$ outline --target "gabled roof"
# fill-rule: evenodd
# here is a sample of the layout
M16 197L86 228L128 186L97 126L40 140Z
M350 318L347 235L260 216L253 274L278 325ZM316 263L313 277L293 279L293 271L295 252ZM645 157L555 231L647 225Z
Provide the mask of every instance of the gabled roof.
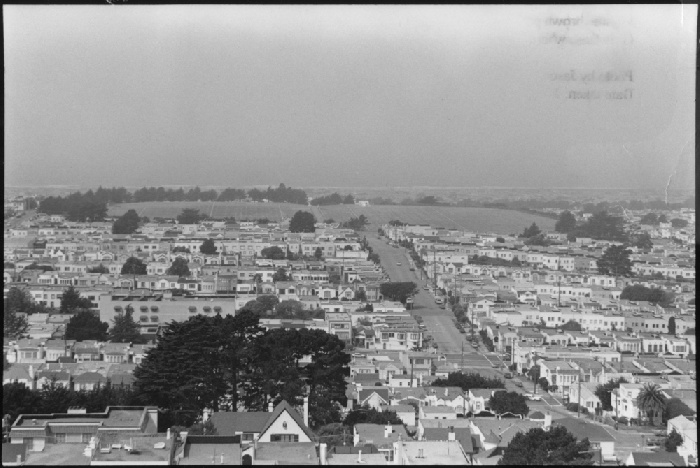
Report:
M275 407L266 424L261 431L261 434L265 433L268 428L278 419L280 415L286 411L304 432L310 440L313 440L314 435L306 425L303 420L301 415L286 402L286 400L284 400Z
M219 435L233 436L237 432L260 433L265 426L270 417L271 413L267 412L216 412L211 414L211 421L216 428Z

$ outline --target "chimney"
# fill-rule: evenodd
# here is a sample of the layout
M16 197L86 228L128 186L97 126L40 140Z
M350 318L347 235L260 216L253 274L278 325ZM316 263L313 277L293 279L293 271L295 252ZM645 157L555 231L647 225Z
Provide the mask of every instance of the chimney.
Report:
M303 400L303 413L304 423L308 428L309 424L309 400L308 396L305 396Z
M319 448L320 454L319 452L320 464L323 465L327 465L327 444L325 443L320 443Z
M392 434L393 430L393 429L391 425L386 425L385 428L385 432L384 437L387 438Z
M449 427L448 437L448 441L455 441L456 439L456 438L453 425Z
M272 402L270 401L268 405L268 410L269 412L273 412L274 411L274 407Z
M171 434L170 428L168 428L166 434L166 440L170 440Z
M29 378L33 380L35 378L35 374L34 369L32 365L30 365L28 369Z

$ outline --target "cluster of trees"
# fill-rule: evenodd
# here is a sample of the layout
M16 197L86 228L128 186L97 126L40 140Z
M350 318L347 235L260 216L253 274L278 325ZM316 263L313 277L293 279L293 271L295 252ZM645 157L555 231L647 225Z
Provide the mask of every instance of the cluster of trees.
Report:
M569 320L569 321L560 327L563 331L580 331L583 329L582 328L581 324L573 320Z
M649 288L639 284L627 286L623 289L620 298L623 299L633 301L647 301L654 304L658 304L664 307L669 307L673 302L674 298L674 294L657 288Z
M658 214L651 212L653 213L648 213L643 216L640 221L640 224L647 225L652 225L657 226L661 223L667 223L668 221L665 214L656 215Z
M261 295L245 304L245 308L261 316L284 319L301 319L305 320L313 318L324 318L325 313L322 309L310 310L305 308L301 302L294 300L286 300L280 301L275 295Z
M547 246L551 244L551 243L544 235L536 223L533 222L530 227L525 228L522 234L517 237L525 239L524 243L527 245L536 245Z
M328 195L318 197L311 200L310 204L316 206L336 205L345 204L354 204L355 200L352 194L350 194L343 196L336 192L335 193Z
M509 444L504 450L502 458L498 461L498 465L512 465L516 466L533 465L594 465L590 442L587 438L579 442L565 427L557 426L547 430L540 428L533 428L526 432L521 432L515 435Z
M218 199L220 194L215 190L207 190L203 191L197 186L186 191L182 188L175 189L159 187L144 187L135 191L129 201L138 203L140 202L183 201L213 201Z
M4 302L3 312L4 318L4 337L14 340L24 336L27 332L29 328L28 320L23 313L31 313L39 311L37 306L26 291L17 287L11 287L8 292Z
M415 282L388 282L380 284L380 293L384 298L404 303L409 296L415 295L418 291L417 286Z
M55 197L51 196L44 199L40 202L37 211L40 213L65 215L67 220L75 222L96 221L103 221L107 213L107 207L106 203L94 200L94 195L87 196L93 192L89 190L88 194L83 195L78 192L70 195L64 198L59 196Z
M113 223L112 230L112 234L132 234L138 229L141 219L135 210L131 209L124 214L120 217Z
M441 378L434 381L432 385L440 387L451 386L457 386L461 388L465 391L472 389L501 389L505 388L505 383L501 380L497 378L488 378L476 373L468 373L457 372L453 373L450 373L446 379Z
M507 266L520 266L521 262L516 256L510 261L501 258L497 258L486 256L472 255L474 256L469 257L469 263L477 265Z
M264 191L255 188L248 191L249 198L255 201L261 201L266 199L272 202L281 202L300 204L306 205L308 201L308 197L305 191L300 189L295 189L288 187L281 183L278 188L273 188L269 187Z
M484 344L491 353L494 349L494 345L492 340L488 335L485 330L482 330L478 332Z
M344 352L344 344L335 336L320 330L288 330L278 329L266 331L259 327L259 316L245 307L235 316L195 316L184 322L174 322L169 325L156 346L150 350L142 363L135 370L136 388L142 401L173 410L192 410L200 413L205 408L235 411L242 407L249 411L266 411L269 402L276 404L285 399L292 405L301 405L303 396L309 396L310 426L315 427L341 421L336 401L345 404L345 379L349 374L350 356ZM300 367L299 360L305 356L311 356L311 363Z
M177 222L180 224L198 224L207 218L207 216L203 214L200 214L199 210L193 209L183 209L181 213L177 217Z
M267 259L279 260L287 258L287 253L278 246L270 246L272 247L267 247L261 250L261 257Z
M523 395L516 392L496 391L490 399L489 403L491 410L495 413L500 415L508 413L525 416L529 413L529 408L526 399Z
M562 233L566 233L569 240L572 241L580 237L588 237L599 240L609 240L625 242L629 240L628 236L624 229L624 218L610 215L604 210L592 210L593 216L585 223L578 225L575 216L569 211L563 211L555 224L555 231Z
M359 217L351 217L349 221L341 223L341 228L344 228L358 230L364 230L365 227L369 222L368 218L364 215L360 213Z
M632 276L632 263L629 257L631 251L624 245L612 245L607 248L599 260L597 260L597 266L599 274L607 275L628 277Z
M315 217L312 213L304 211L298 210L293 216L290 221L290 225L289 226L290 232L295 233L303 232L306 233L311 233L315 232L315 225L317 221Z

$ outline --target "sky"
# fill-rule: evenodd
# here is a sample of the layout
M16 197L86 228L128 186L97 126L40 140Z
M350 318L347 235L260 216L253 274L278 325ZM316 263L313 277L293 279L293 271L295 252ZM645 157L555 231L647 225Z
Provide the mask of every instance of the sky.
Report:
M259 185L388 187L392 186L633 188L692 189L695 184L695 90L697 5L401 6L92 5L7 5L3 7L5 75L5 184L9 186L75 185L132 186L189 185L237 187Z

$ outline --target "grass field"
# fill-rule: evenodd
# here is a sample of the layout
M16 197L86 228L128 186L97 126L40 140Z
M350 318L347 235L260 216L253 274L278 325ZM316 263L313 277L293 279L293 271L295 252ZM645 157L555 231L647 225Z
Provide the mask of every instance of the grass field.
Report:
M298 210L311 211L319 221L330 219L340 222L364 214L370 221L369 228L373 230L391 220L398 220L413 224L429 224L436 227L451 228L485 233L490 232L502 234L517 234L534 222L543 230L552 230L556 220L514 211L484 208L413 206L379 206L361 207L354 205L339 205L318 207L281 203L219 202L148 202L141 203L112 205L109 209L109 215L121 215L130 209L135 209L140 216L174 218L185 208L194 208L205 214L215 217L234 217L238 220L266 218L275 221L291 217Z

